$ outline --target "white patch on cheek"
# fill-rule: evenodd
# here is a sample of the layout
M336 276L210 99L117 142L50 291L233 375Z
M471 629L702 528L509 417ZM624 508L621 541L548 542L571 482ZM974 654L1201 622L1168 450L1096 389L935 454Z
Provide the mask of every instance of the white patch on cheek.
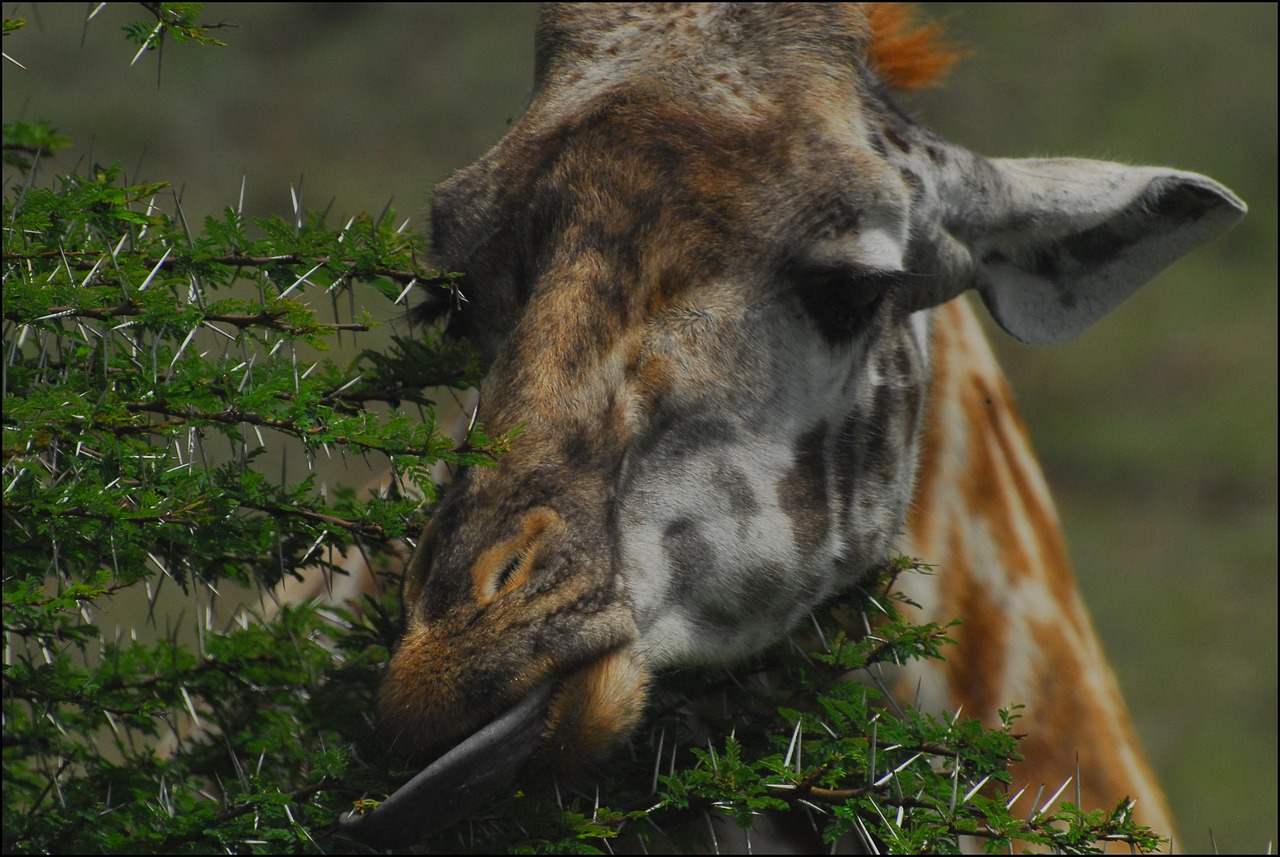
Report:
M929 375L928 368L930 363L932 326L933 315L931 310L914 312L910 317L911 327L924 368L925 378Z
M883 271L899 271L904 269L906 237L901 228L896 230L879 227L870 227L862 230L856 240L856 259L863 264Z

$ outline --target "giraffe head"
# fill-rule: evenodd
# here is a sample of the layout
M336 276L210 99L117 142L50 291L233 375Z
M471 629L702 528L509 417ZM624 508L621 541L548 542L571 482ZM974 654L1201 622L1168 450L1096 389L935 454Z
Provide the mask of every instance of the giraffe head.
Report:
M441 266L464 272L465 303L449 327L478 346L487 366L478 413L490 432L520 431L496 467L471 469L455 482L434 516L405 575L406 626L378 700L394 752L429 757L454 747L407 792L409 837L462 815L495 780L533 754L562 769L600 758L637 724L652 671L669 665L735 659L779 638L821 600L855 583L890 554L910 503L928 376L929 309L974 289L1006 331L1027 342L1060 342L1088 327L1177 257L1235 223L1245 208L1231 192L1199 174L1090 161L987 159L940 139L905 116L889 99L884 36L860 7L829 4L586 4L547 7L538 24L535 90L527 113L489 153L436 189L432 235Z

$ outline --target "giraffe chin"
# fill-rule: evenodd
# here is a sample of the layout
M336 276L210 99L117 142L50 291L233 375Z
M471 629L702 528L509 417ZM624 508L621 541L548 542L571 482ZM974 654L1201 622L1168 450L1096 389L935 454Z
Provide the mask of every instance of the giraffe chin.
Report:
M612 651L586 665L565 679L557 688L549 709L546 733L535 763L572 779L588 773L593 765L606 758L617 745L631 734L639 723L646 703L651 676L649 669L629 645Z
M361 815L356 810L343 815L339 823L345 833L377 850L410 846L468 816L508 786L537 750L536 767L577 774L606 755L618 741L630 734L642 714L651 675L627 647L606 654L562 680L546 680L517 703L437 759L373 810Z

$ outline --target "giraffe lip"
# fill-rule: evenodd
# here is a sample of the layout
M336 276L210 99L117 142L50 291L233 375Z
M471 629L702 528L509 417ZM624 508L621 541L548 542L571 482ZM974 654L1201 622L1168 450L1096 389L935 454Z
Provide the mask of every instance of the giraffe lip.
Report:
M554 683L548 680L536 688L514 706L463 741L418 774L369 813L359 815L353 810L340 818L341 830L373 848L386 849L411 845L471 814L508 783L537 747L544 728Z

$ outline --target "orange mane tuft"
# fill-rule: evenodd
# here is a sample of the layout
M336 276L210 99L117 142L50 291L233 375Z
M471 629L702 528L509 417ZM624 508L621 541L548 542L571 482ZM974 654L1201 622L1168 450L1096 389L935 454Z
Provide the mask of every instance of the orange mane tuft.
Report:
M890 88L900 90L915 90L937 85L948 72L952 64L964 56L965 51L940 39L943 26L936 23L920 23L915 3L867 3L866 11L872 34L870 57L872 65Z

